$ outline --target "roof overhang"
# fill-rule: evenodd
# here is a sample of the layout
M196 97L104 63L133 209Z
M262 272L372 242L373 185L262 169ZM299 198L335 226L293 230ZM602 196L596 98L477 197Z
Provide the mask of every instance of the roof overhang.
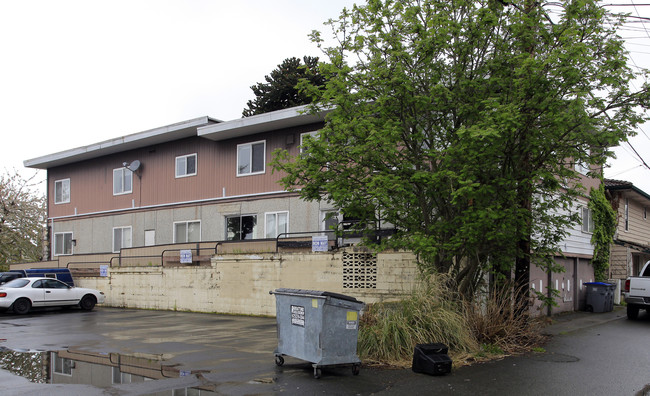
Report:
M642 202L643 200L650 201L650 195L632 184L633 183L628 184L614 185L606 185L605 189L609 191L616 191L621 192L628 196L632 198L637 198L638 201Z
M206 116L197 118L149 130L97 143L27 160L24 161L24 166L30 168L45 169L77 162L96 158L107 155L154 145L197 135L197 128L213 124L220 123L221 121Z
M325 116L330 110L323 110L317 113L310 113L307 105L295 107L271 112L202 127L198 128L198 136L215 141L223 140L250 135L262 132L310 124L325 121Z

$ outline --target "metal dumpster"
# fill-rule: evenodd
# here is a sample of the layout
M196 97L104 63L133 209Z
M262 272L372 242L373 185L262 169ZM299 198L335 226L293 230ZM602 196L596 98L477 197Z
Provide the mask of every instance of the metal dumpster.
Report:
M311 362L314 369L314 378L321 378L321 367L330 366L351 365L353 374L358 375L361 362L356 353L359 322L359 312L364 308L364 303L352 297L341 294L324 291L280 288L270 292L276 296L276 309L278 344L275 354L275 361L278 366L284 365L284 355Z

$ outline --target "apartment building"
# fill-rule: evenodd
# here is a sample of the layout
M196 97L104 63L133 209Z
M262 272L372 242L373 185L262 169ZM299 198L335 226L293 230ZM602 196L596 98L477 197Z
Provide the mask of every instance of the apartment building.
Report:
M26 167L47 170L48 229L51 246L50 260L63 255L118 252L123 248L193 242L275 238L282 233L325 230L333 222L325 216L335 210L326 204L305 202L295 194L284 191L278 183L281 174L273 173L269 165L274 149L286 149L293 154L299 154L301 141L305 135L315 133L324 123L324 114L314 115L304 113L305 106L224 122L206 116L24 161Z

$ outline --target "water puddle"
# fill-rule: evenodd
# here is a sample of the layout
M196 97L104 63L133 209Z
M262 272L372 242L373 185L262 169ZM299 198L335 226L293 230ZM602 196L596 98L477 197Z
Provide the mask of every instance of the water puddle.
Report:
M0 369L24 378L35 384L80 384L93 386L101 395L106 390L110 394L151 395L216 395L216 385L204 379L202 370L184 370L175 365L164 362L159 356L129 355L114 353L99 353L69 349L53 351L19 351L0 347Z

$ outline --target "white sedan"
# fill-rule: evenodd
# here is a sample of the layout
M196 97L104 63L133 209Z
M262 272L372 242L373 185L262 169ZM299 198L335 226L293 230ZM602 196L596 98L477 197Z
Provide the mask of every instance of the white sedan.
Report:
M0 310L12 309L14 313L21 314L25 314L33 307L57 307L78 306L82 309L88 311L92 310L97 303L103 303L105 299L104 293L97 290L70 286L56 279L40 277L28 277L15 279L0 286Z

